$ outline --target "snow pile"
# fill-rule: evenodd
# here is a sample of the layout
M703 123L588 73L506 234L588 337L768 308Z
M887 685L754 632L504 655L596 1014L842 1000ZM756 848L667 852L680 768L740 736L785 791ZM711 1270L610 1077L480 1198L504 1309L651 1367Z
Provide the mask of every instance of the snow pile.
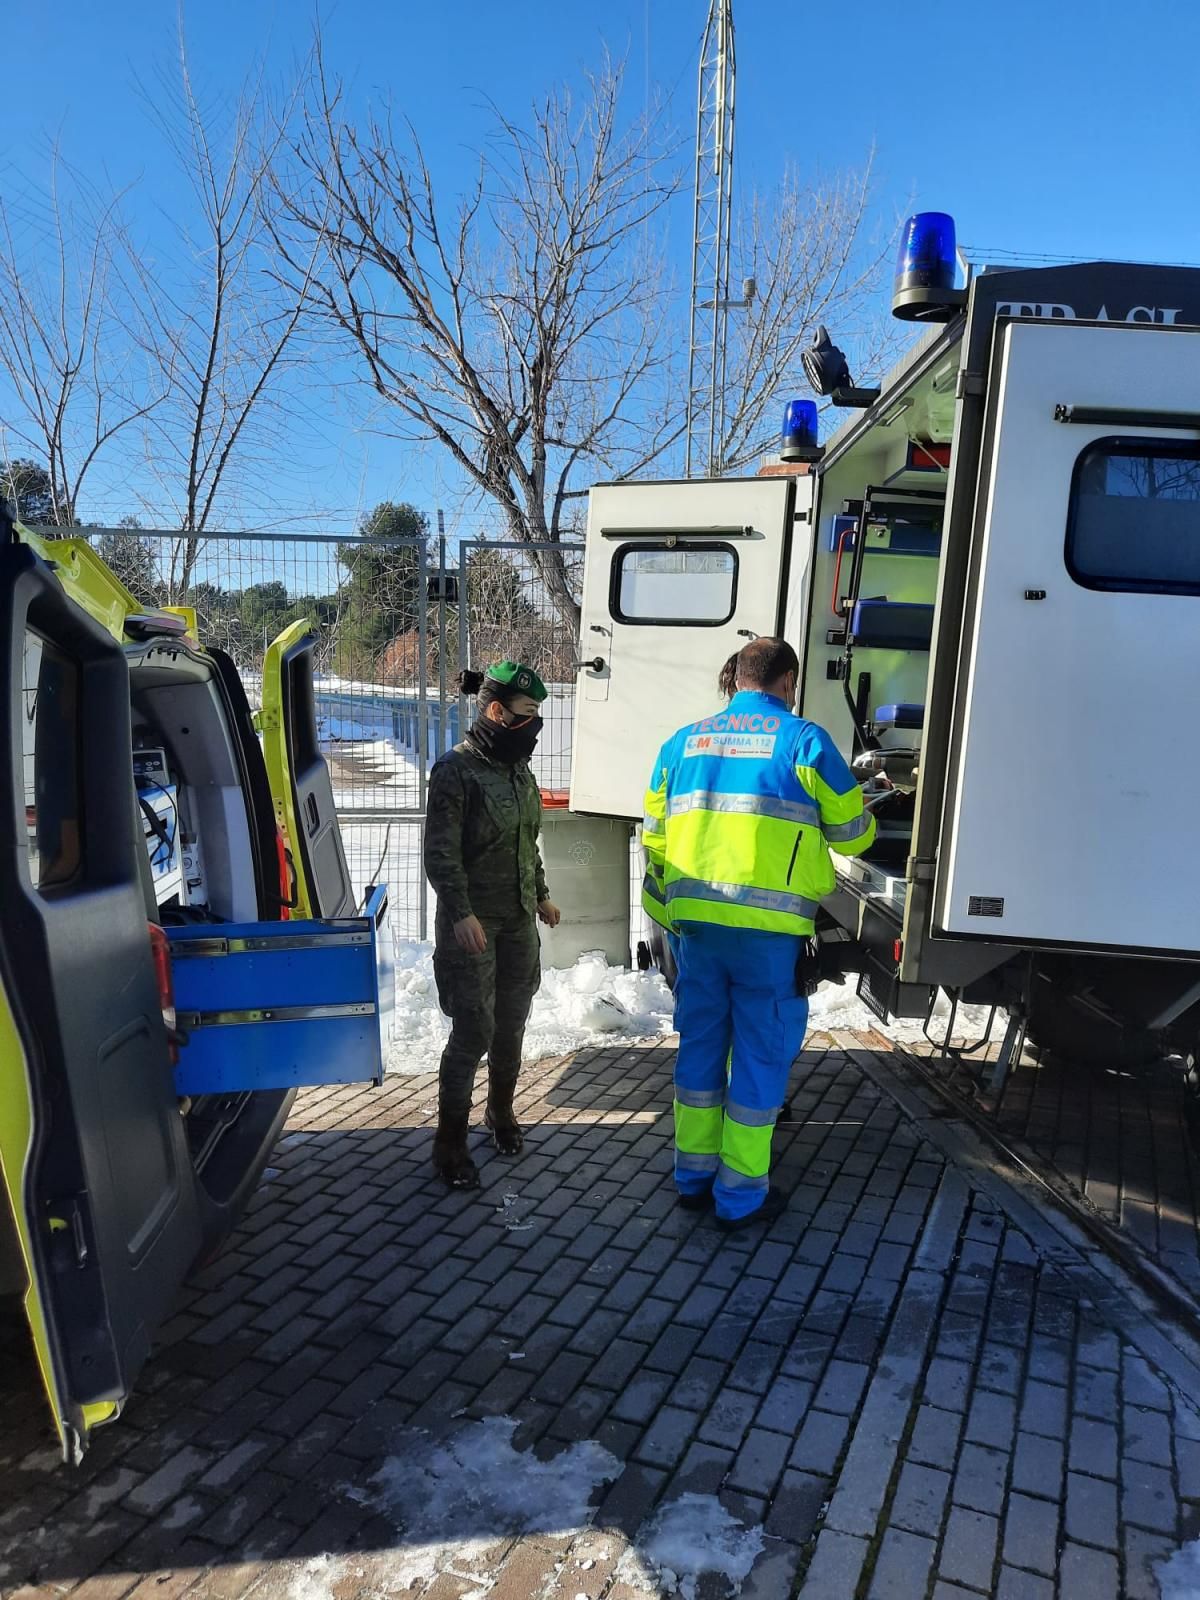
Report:
M747 1528L713 1496L688 1493L661 1508L639 1532L636 1549L627 1550L617 1568L617 1576L632 1584L656 1581L665 1593L677 1593L685 1600L697 1600L699 1578L708 1573L725 1576L736 1596L764 1547L764 1536L759 1528Z
M1160 1592L1161 1600L1197 1600L1200 1595L1200 1539L1184 1545L1169 1558L1157 1564L1155 1570Z
M396 1546L375 1556L361 1552L345 1557L320 1556L292 1570L289 1585L290 1600L332 1600L348 1579L368 1577L371 1592L403 1592L447 1572L479 1585L475 1592L482 1597L493 1586L487 1558L497 1545L521 1534L571 1534L588 1527L595 1492L618 1477L622 1463L593 1440L573 1444L546 1462L512 1447L517 1421L500 1416L469 1423L447 1438L435 1440L422 1430L406 1430L396 1439L397 1450L365 1485L347 1487L345 1495L383 1515L396 1528Z
M656 1038L670 1031L672 1004L666 984L659 975L609 967L602 954L585 954L569 971L545 970L526 1030L524 1059L531 1062L547 1055L564 1055L600 1040L616 1037ZM435 1070L449 1032L449 1021L440 1012L433 970L432 944L413 940L397 940L395 950L395 1004L385 1056L385 1071L392 1073L421 1073Z
M856 995L856 976L850 973L842 986L826 982L810 1000L809 1030L858 1032L872 1030L898 1042L917 1042L923 1038L924 1019L899 1019L883 1024ZM954 1034L956 1042L966 1039L972 1042L981 1037L986 1029L989 1007L960 1005L955 1017ZM950 1003L940 991L933 1009L930 1031L936 1041L942 1041L950 1015ZM1003 1034L1004 1016L998 1012L994 1032L997 1039Z

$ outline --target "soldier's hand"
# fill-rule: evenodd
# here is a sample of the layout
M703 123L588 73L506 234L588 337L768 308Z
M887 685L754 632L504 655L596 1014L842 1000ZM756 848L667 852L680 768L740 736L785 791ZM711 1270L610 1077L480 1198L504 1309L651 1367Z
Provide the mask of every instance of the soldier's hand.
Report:
M454 928L455 939L459 947L466 952L473 955L481 955L487 949L487 938L484 928L475 916L471 915L455 923Z
M537 910L538 917L544 924L551 928L557 927L561 920L561 914L558 908L548 899L539 903Z

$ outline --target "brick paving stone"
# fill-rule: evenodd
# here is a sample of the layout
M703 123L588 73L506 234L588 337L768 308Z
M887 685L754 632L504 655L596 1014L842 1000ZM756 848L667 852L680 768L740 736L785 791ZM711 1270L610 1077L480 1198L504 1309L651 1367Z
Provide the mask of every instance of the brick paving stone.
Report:
M772 1502L770 1512L763 1529L770 1537L787 1540L801 1546L807 1543L816 1528L823 1504L828 1494L828 1479L788 1469L785 1473Z
M889 1529L885 1534L877 1557L867 1600L896 1600L900 1596L921 1596L925 1594L936 1551L936 1544L934 1540L896 1529Z
M967 1362L949 1360L936 1356L929 1364L925 1380L925 1398L933 1405L952 1410L964 1410L972 1381L972 1371Z
M866 1366L835 1359L829 1363L823 1380L815 1396L814 1405L819 1409L852 1416L857 1409L870 1376L870 1369Z
M1005 1516L1003 1540L1003 1558L1006 1564L1026 1568L1051 1578L1056 1571L1058 1528L1058 1507L1055 1503L1034 1499L1014 1491L1009 1497Z
M642 1371L631 1380L612 1406L612 1414L619 1420L641 1423L647 1423L661 1404L671 1385L671 1378L666 1374Z
M1117 1374L1080 1366L1076 1369L1073 1402L1075 1410L1079 1415L1108 1421L1117 1414Z
M1126 1405L1123 1411L1121 1446L1122 1454L1127 1457L1159 1466L1168 1466L1171 1460L1173 1431L1170 1418L1165 1412Z
M788 1436L756 1427L749 1432L736 1459L728 1480L731 1487L753 1494L769 1498L782 1473L788 1456L791 1441Z
M977 1389L968 1414L965 1436L971 1442L1006 1452L1011 1449L1016 1423L1015 1403L1010 1396Z
M698 1413L665 1404L657 1413L634 1451L635 1458L660 1467L670 1467L680 1460L694 1436L698 1420Z
M758 1404L756 1397L740 1391L723 1390L702 1420L698 1434L700 1439L716 1445L738 1448L744 1435L751 1423Z
M1062 1492L1064 1453L1061 1441L1032 1434L1020 1433L1017 1438L1012 1467L1012 1486L1023 1492L1044 1498L1057 1500Z
M889 1514L889 1522L898 1527L925 1534L936 1533L941 1524L943 1512L950 1489L951 1479L949 1472L910 1462L902 1467Z
M1116 1428L1108 1423L1077 1417L1073 1422L1070 1444L1070 1463L1072 1467L1097 1475L1115 1478L1117 1474L1119 1441Z
M917 1414L907 1453L910 1460L933 1466L944 1466L953 1462L957 1452L963 1417L959 1413L941 1410L929 1405L922 1405Z
M1115 1550L1118 1543L1117 1486L1109 1480L1072 1472L1068 1474L1064 1523L1065 1531L1069 1539L1082 1543Z
M825 1528L818 1537L812 1557L797 1600L846 1600L855 1593L870 1548L867 1540Z
M1168 1469L1125 1459L1121 1466L1121 1513L1124 1521L1151 1531L1174 1535L1177 1527L1178 1511L1171 1475Z
M1060 1563L1058 1593L1061 1600L1121 1600L1118 1563L1114 1555L1071 1543L1066 1543Z
M735 1459L735 1452L696 1440L690 1445L672 1480L672 1489L681 1493L715 1495L726 1479Z
M1038 1380L1032 1379L1025 1386L1019 1424L1024 1431L1060 1439L1066 1436L1067 1426L1068 1394L1065 1388Z
M1157 1566L1172 1555L1177 1547L1174 1539L1128 1527L1124 1533L1125 1600L1160 1600L1161 1589L1156 1572Z
M948 1517L939 1558L939 1571L943 1577L989 1593L991 1591L999 1528L996 1518L955 1506Z
M818 1411L814 1409L807 1416L798 1436L790 1458L791 1467L819 1475L831 1475L846 1445L850 1423L847 1417Z
M968 1508L994 1514L1000 1513L1004 1505L1008 1460L1004 1454L973 1444L965 1444L960 1455L953 1490L954 1502Z

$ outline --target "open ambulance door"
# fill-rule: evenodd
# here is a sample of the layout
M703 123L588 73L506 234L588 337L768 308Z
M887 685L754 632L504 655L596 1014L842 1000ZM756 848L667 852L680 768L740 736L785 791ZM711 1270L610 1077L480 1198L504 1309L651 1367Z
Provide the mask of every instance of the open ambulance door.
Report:
M1200 750L1192 710L1200 674L1200 408L1196 399L1200 331L1181 327L1013 319L997 331L965 613L965 634L937 883L937 931L996 942L1196 956L1200 855L1191 845L1187 819L1200 784Z
M336 918L354 916L355 898L338 822L330 773L319 746L313 677L313 656L317 639L303 618L274 639L266 654L263 671L261 728L267 768L276 810L292 862L296 880L296 914L301 917Z
M115 1416L130 1393L155 1331L200 1246L201 1236L152 951L132 790L129 678L125 659L116 641L68 598L49 567L25 545L0 548L0 824L6 844L0 855L0 1165L25 1281L19 1286L51 1407L68 1457L77 1459L91 1428Z
M590 491L570 804L575 812L633 818L641 816L646 785L656 753L674 730L721 708L717 677L726 660L753 638L785 632L803 658L803 639L791 635L806 607L812 525L805 519L793 541L798 489L809 505L812 479L756 478L600 486Z

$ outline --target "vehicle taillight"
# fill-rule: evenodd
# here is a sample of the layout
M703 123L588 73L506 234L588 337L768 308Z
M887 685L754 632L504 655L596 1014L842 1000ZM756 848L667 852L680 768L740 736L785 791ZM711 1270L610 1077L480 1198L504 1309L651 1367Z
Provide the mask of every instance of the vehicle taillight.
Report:
M290 920L290 903L292 899L291 871L282 831L277 827L276 832L277 854L280 890L280 920Z
M177 1065L179 1055L176 1011L169 941L161 925L150 923L148 927L163 1023L167 1032L169 1056L172 1066Z

